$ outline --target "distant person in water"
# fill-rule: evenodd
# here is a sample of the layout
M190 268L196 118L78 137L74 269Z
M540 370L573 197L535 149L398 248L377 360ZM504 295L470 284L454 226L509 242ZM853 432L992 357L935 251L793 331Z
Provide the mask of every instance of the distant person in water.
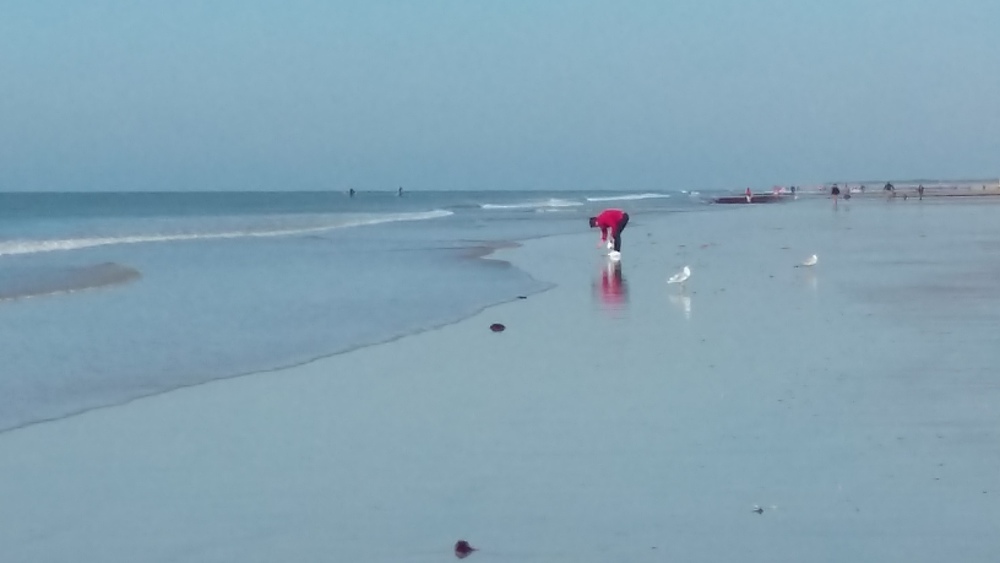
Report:
M599 228L601 232L601 240L599 245L607 242L610 235L613 239L613 250L620 252L621 248L621 234L628 223L629 219L629 215L623 211L618 209L606 209L595 217L589 217L589 223L591 228Z
M918 193L918 200L922 200L924 193L925 189L923 185L918 185L917 191Z
M353 198L354 197L356 193L354 189L350 187L349 192L349 197Z
M887 182L883 189L886 193L887 199L895 198L895 190L893 185L889 182Z
M404 196L403 195L403 188L399 186L397 194L400 197Z
M747 203L751 203L752 199L752 194L751 190L748 186L745 191L745 195L746 201Z

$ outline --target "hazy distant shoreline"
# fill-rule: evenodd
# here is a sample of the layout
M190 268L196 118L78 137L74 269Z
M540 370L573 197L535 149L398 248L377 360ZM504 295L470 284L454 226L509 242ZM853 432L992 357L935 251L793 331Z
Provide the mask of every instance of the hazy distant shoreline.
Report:
M984 186L988 189L1000 189L1000 178L972 179L920 179L894 180L890 179L853 181L830 181L823 184L825 186L830 186L834 184L852 186L858 186L863 185L869 188L882 188L886 182L892 183L895 188L916 188L921 185L928 189L980 189Z
M969 181L962 183L941 181L933 183L929 182L891 182L897 195L916 195L920 185L925 188L924 197L981 196L995 196L1000 195L1000 183L997 179L986 182L975 182ZM884 197L884 188L886 182L833 182L817 186L801 189L802 193L813 193L828 194L831 186L836 184L843 190L851 189L854 196L860 195L853 190L861 186L865 187L864 195L876 195Z

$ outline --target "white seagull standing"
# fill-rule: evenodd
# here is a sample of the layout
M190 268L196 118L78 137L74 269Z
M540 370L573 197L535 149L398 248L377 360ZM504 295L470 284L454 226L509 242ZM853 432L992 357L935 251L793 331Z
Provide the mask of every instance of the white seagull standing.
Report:
M815 266L818 262L818 256L815 254L813 254L803 262L795 267L808 267Z
M684 266L682 270L670 277L667 281L668 284L682 284L689 278L691 274L691 270L688 266Z

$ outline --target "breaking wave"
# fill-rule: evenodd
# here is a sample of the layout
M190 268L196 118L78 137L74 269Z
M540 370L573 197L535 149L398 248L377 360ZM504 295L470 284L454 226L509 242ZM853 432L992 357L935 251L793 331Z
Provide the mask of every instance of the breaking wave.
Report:
M245 238L256 237L276 237L315 233L337 229L403 221L414 221L441 218L454 214L446 210L434 210L425 212L339 216L327 216L313 224L283 227L271 225L221 231L159 233L38 240L14 240L0 241L0 256L20 255L47 252L75 250L101 246L127 244Z
M479 205L482 209L491 210L496 210L537 209L571 207L584 205L577 201L554 198L541 201L532 201L504 204L496 204L488 203Z
M639 194L629 194L618 196L587 197L586 200L590 202L621 201L639 200L661 198L669 198L670 194L648 193L643 193Z

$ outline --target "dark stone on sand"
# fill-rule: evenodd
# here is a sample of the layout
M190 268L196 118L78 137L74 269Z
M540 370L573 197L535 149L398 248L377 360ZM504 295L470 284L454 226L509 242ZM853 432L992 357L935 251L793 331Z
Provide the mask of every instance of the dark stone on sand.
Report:
M490 330L494 332L500 332L504 331L506 327L503 324L499 323L495 323L491 325L490 326Z
M465 540L459 540L455 545L454 550L455 556L460 559L463 559L478 549L473 547Z

